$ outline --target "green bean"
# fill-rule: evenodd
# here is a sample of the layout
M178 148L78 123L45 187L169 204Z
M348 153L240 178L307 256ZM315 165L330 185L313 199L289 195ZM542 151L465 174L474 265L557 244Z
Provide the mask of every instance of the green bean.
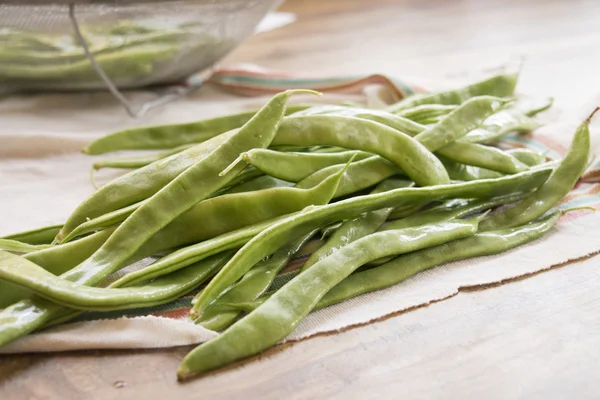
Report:
M357 118L328 115L315 115L311 116L288 117L283 120L273 141L274 144L306 144L337 145L378 154L393 162L416 183L422 186L442 184L449 182L447 174L440 161L421 144L404 133L390 128L382 124Z
M516 194L487 199L456 199L450 200L441 205L410 215L402 219L398 219L383 226L379 231L383 231L401 229L423 225L425 224L451 220L456 218L460 218L493 208L493 207L514 202L523 199L527 194L521 193ZM391 260L387 259L376 260L370 263L370 265L379 265Z
M413 138L418 141L431 151L436 151L464 136L484 122L487 118L495 112L507 102L505 100L489 96L479 96L468 100L456 108L448 114L438 123L428 128Z
M577 128L567 153L550 177L542 186L516 206L502 213L483 221L481 226L482 230L494 230L508 228L528 223L544 214L565 196L573 187L586 169L590 152L590 137L589 124L592 117L600 108L596 108L585 121L580 124Z
M244 274L250 267L267 255L272 253L292 239L319 227L325 226L338 221L354 217L362 213L384 208L425 201L443 200L449 197L463 197L486 198L532 190L546 180L551 171L542 168L496 179L420 188L402 188L378 194L361 196L322 206L315 206L275 223L244 245L208 285L204 289L191 312L196 319L215 298Z
M210 330L220 331L226 328L234 322L240 314L240 311L230 310L222 310L221 303L240 303L254 300L262 295L271 285L280 270L286 266L292 256L297 253L300 249L317 231L313 231L286 245L277 251L267 259L262 260L246 273L238 283L223 294L213 303L209 306L201 319L194 322Z
M493 147L472 143L465 143L455 142L438 150L437 154L460 163L479 167L502 173L513 174L527 170L528 166L509 154Z
M382 110L376 110L361 108L355 108L325 105L327 106L312 107L294 114L294 116L313 115L334 115L359 118L381 123L392 128L413 136L421 132L424 128L422 125L406 118L398 116Z
M248 181L235 186L223 193L224 195L262 190L276 188L289 187L293 186L293 183L281 180L268 175L263 175Z
M0 239L7 239L16 240L21 242L30 244L34 245L43 244L51 244L54 238L62 226L62 224L56 224L58 225L53 225L26 231L12 234L4 236Z
M501 173L487 169L459 163L441 156L439 157L446 169L450 178L454 180L469 181L483 179L491 179L503 176Z
M397 174L402 174L402 171L395 165L383 158L378 156L373 156L363 160L351 163L346 169L337 188L334 198L338 198L370 187L381 182L386 179ZM297 183L295 187L300 188L308 188L312 187L328 177L339 172L341 169L345 168L345 164L338 164L320 170L310 175Z
M93 167L94 170L98 170L104 168L127 169L133 169L140 168L167 157L187 149L195 144L186 144L174 148L165 152L139 157L126 157L111 159L107 159L94 162Z
M410 204L402 206L396 207L388 216L388 220L394 220L404 218L411 215L420 210L430 202L424 201L413 204Z
M83 149L86 154L101 154L121 150L162 149L174 148L185 145L204 142L216 136L240 127L247 122L255 115L256 111L224 116L195 122L128 129L111 134L98 139ZM287 115L306 108L306 106L288 106Z
M323 295L359 267L374 259L392 255L405 253L444 243L450 240L470 236L476 233L478 218L470 220L444 222L403 230L374 233L349 244L295 277L256 309L233 325L219 336L199 346L186 355L178 370L178 377L182 379L197 373L211 370L261 351L273 345L290 334L314 307Z
M25 259L0 250L0 278L21 286L48 300L67 307L83 310L108 311L146 307L154 306L172 301L186 294L198 286L216 272L231 256L233 252L226 252L211 257L187 268L148 283L141 287L119 288L98 288L77 284L54 275Z
M469 132L467 135L460 139L460 141L475 143L486 143L494 141L511 132L528 132L538 128L541 124L529 117L521 111L516 108L507 108L492 115L483 122L482 126Z
M313 153L281 152L265 149L254 149L242 154L242 160L269 175L286 181L295 182L299 182L304 178L324 168L338 164L343 164L352 158L357 161L373 156L373 154L359 151L348 151L332 153Z
M457 105L473 97L487 95L501 97L507 97L513 95L516 86L518 75L512 73L498 75L469 85L464 87L452 90L435 93L410 96L388 107L387 111L395 113L424 104L434 104Z
M426 120L430 118L434 118L444 116L448 114L456 109L456 105L430 104L425 104L410 108L402 111L397 114L402 117L407 118L419 123L424 123L420 121Z
M516 158L523 163L529 166L534 166L539 165L546 162L546 158L545 154L540 153L536 151L526 148L516 148L514 149L510 149L506 151L509 154Z
M521 97L510 107L521 112L527 116L533 116L541 112L546 110L552 106L553 102L553 98L543 98L545 99Z
M361 271L349 276L334 287L321 298L314 309L318 310L360 295L393 286L425 270L450 262L475 257L497 254L511 249L539 238L551 230L559 216L555 213L539 221L509 229L484 232L477 232L474 236L456 240L447 243L399 256L388 262L378 267Z
M35 251L41 250L47 248L52 246L50 245L44 245L46 244L38 245L33 245L15 240L11 239L0 239L0 250L3 250L11 252L20 253L29 253Z
M283 117L287 100L291 94L299 91L287 91L277 95L252 118L211 153L181 174L152 197L150 201L140 207L117 228L109 238L91 257L60 277L76 283L93 286L120 267L151 237L170 222L216 190L223 186L242 170L243 166L230 168L229 174L219 173L241 153L255 147L267 147L275 134L278 125ZM38 328L58 315L63 309L59 306L38 297L34 297L12 305L0 313L0 345L7 343Z
M48 248L28 253L22 256L27 260L31 261L55 275L59 275L73 268L86 259L98 249L103 244L113 231L113 229L109 229L94 234L73 242L58 246L52 246ZM7 282L0 281L0 308L6 307L28 296L29 292Z
M369 212L362 214L355 218L346 220L342 224L331 236L326 243L314 252L302 266L301 271L306 270L314 264L332 254L347 244L374 232L380 228L394 208L390 207ZM413 182L405 180L390 180L382 181L370 194L375 194L394 189L413 186Z

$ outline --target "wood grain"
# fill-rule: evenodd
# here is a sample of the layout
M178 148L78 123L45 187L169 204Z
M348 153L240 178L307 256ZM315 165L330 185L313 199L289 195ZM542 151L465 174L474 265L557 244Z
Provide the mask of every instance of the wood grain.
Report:
M0 399L153 399L176 398L245 399L284 399L445 398L527 399L598 398L600 384L596 378L600 365L600 290L600 256L526 279L481 291L469 292L383 321L335 335L315 338L270 352L258 359L181 385L175 382L175 369L188 348L167 349L152 351L96 351L59 354L0 356ZM315 76L340 73L381 72L400 77L419 76L434 80L496 66L514 58L526 57L519 89L523 92L555 96L560 107L578 106L600 88L600 2L593 0L531 0L527 2L512 0L408 0L345 1L289 0L282 9L298 13L298 23L254 37L229 56L224 63L253 62L268 67Z

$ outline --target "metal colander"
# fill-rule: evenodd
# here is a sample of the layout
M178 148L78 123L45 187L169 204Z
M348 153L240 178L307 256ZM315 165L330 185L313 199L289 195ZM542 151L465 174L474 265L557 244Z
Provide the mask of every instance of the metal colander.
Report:
M109 0L0 0L0 91L109 89L122 101L127 102L118 89L178 83L193 74L208 68L248 37L267 12L276 4L278 0ZM130 113L137 113L131 108Z

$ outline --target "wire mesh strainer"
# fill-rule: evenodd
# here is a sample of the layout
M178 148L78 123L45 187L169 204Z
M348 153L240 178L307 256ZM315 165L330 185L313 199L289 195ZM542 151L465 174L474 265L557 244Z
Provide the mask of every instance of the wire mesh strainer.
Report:
M130 114L136 116L155 106L182 95L197 87L176 86L156 101L135 108L118 89L158 85L180 84L189 76L200 71L209 71L211 66L251 34L264 15L273 7L277 0L75 0L0 0L0 91L109 89L118 100L122 102Z

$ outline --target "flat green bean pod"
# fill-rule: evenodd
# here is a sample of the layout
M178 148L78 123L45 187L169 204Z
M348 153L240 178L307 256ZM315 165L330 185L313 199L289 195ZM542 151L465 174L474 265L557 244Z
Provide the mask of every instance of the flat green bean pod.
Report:
M528 166L509 154L499 149L474 143L467 143L455 142L438 150L437 154L459 163L475 166L506 174L513 174L527 170Z
M440 120L440 122L426 129L413 138L418 141L431 151L436 151L464 136L484 122L487 118L495 112L507 102L506 100L490 96L480 96L469 99L454 109Z
M441 156L439 157L446 169L451 179L463 181L469 181L483 179L490 179L497 178L504 175L504 174L487 169L469 165L459 163Z
M419 123L423 123L422 121L433 118L444 116L448 114L456 109L456 105L430 104L424 104L408 109L402 111L396 114L402 117L407 118Z
M299 251L302 246L317 232L314 230L281 248L268 258L261 261L249 270L236 285L229 289L207 308L201 319L194 321L199 324L208 329L220 331L226 328L234 322L240 314L239 311L223 309L220 304L227 303L241 303L254 300L262 295L271 285L280 270L286 266L292 256Z
M334 198L345 196L373 186L392 176L403 173L397 166L383 158L378 156L372 156L372 157L352 163L347 167L343 164L334 165L318 171L308 176L296 184L295 187L300 188L310 188L332 175L339 173L342 169L346 168L345 172L342 176L336 191Z
M50 245L43 244L41 245L34 245L26 243L11 239L0 239L0 250L2 250L17 253L29 253L35 251L41 250L47 248L52 246Z
M53 225L34 229L4 236L0 239L5 239L16 240L20 242L27 243L32 245L47 244L51 244L57 234L62 226L62 224L56 224L58 225Z
M291 240L314 229L356 216L362 213L384 208L425 201L443 200L449 197L486 198L529 191L541 185L548 177L551 171L542 168L496 179L419 188L405 188L393 190L387 192L356 197L323 206L315 206L275 223L244 245L208 285L204 289L191 311L192 317L196 318L201 315L205 308L228 287L239 279L253 265Z
M422 186L444 184L449 182L448 176L441 162L421 144L406 134L379 123L357 118L332 115L314 115L310 116L287 117L283 120L272 144L303 144L343 146L349 148L375 153L393 162L416 183Z
M107 159L94 162L93 167L94 170L98 170L104 168L127 169L133 169L140 168L167 157L192 147L195 144L186 144L167 151L145 156L135 157L124 157L111 159Z
M450 262L475 257L497 254L514 248L537 239L551 230L558 218L559 214L555 213L539 221L509 229L484 232L477 232L474 236L456 240L433 247L402 255L378 267L358 272L349 276L338 284L320 299L314 309L318 310L326 307L360 295L389 287L399 283L425 270Z
M159 278L140 287L120 288L100 288L77 284L54 275L25 259L0 250L0 278L21 286L46 299L67 307L83 310L108 311L146 307L154 306L172 301L186 294L204 282L220 268L234 253L230 251L216 255L169 275Z
M531 167L542 164L546 161L546 155L538 152L534 150L526 148L516 148L514 149L510 149L506 151L509 154L516 158L523 163Z
M542 125L516 108L506 108L490 116L483 122L482 126L471 131L467 135L460 139L460 141L474 143L486 143L494 141L511 132L528 132L536 129Z
M395 113L424 104L434 104L457 105L462 103L470 98L478 96L487 95L501 97L507 97L513 95L517 82L518 74L511 73L498 75L457 89L435 93L410 96L388 107L387 111Z
M541 216L562 199L573 187L586 169L590 153L591 141L590 137L589 124L592 117L600 108L596 108L592 114L578 126L567 153L558 166L547 181L531 195L516 206L500 214L493 216L482 222L481 230L495 230L513 227L527 223Z
M177 371L180 379L225 365L231 362L259 352L275 344L292 332L328 291L359 267L374 259L397 254L401 254L444 243L450 240L471 236L476 233L478 218L470 220L444 222L403 230L375 233L357 240L315 264L309 269L296 276L256 309L234 324L219 336L199 346L186 355Z
M238 114L228 115L189 123L165 125L128 129L111 134L98 139L83 149L86 154L101 154L121 150L163 149L174 148L184 145L204 142L218 135L240 127L247 122L255 115L257 111L251 111ZM306 106L289 106L286 113L290 114L306 108Z
M391 207L369 212L362 214L355 218L344 221L329 238L327 242L313 253L302 266L301 271L305 270L317 262L323 259L337 251L342 247L360 238L377 231L384 223L394 208ZM406 180L388 179L376 187L371 193L374 194L384 192L389 190L412 186L414 183Z
M262 171L266 174L286 181L295 182L299 182L304 178L322 169L333 165L346 163L351 159L358 161L372 156L374 154L360 151L348 151L329 153L311 153L289 152L280 152L267 149L254 149L242 154L242 159L247 163Z

